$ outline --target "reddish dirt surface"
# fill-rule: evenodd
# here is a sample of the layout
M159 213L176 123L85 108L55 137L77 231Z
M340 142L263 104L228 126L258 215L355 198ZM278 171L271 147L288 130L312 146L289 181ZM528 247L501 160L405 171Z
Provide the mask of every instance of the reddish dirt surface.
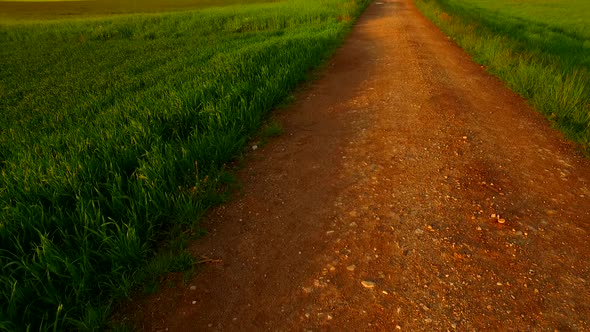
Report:
M223 261L205 265L189 282L134 302L133 318L144 331L373 330L445 331L450 330L544 330L575 331L590 330L590 246L590 163L523 100L486 72L417 12L411 0L388 0L372 3L319 79L298 95L295 104L278 114L286 133L249 155L239 175L244 189L230 203L212 210L204 224L212 233L191 246L193 254Z

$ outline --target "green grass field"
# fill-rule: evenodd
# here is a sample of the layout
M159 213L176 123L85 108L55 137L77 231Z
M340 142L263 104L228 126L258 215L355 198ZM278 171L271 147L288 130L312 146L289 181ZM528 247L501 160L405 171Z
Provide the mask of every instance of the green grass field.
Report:
M474 60L486 66L488 71L500 77L514 90L529 100L532 105L545 115L572 140L581 144L586 151L590 153L590 2L583 0L531 0L527 1L503 0L418 0L417 5L426 15L462 47L473 56Z
M108 17L114 15L134 13L151 13L177 11L242 4L250 5L254 3L279 2L278 0L167 0L89 0L85 1L69 0L60 1L56 0L26 0L6 1L0 0L0 23L15 23L67 19L78 18L76 19Z
M180 249L206 208L221 201L228 178L226 164L233 161L273 108L282 103L313 68L321 64L339 44L367 2L363 0L287 0L282 2L231 6L198 10L28 23L22 21L0 24L0 249L0 331L45 330L89 330L104 327L115 300L129 295L134 286L149 279L156 272L190 269L194 260ZM153 259L157 246L161 255Z

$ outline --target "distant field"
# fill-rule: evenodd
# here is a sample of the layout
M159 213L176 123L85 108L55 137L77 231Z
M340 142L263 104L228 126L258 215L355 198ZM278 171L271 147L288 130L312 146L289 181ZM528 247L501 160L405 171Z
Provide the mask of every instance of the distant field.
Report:
M451 0L447 2L453 6L460 6L468 10L481 10L481 13L493 16L493 15L516 18L526 22L532 22L551 29L560 30L569 34L576 35L581 38L590 39L590 1L584 0L476 0Z
M0 0L0 2L35 2L39 3L46 2L65 2L72 1L76 2L89 1L93 1L91 0Z
M155 0L98 0L78 1L74 0L62 1L47 0L43 1L6 1L0 0L0 23L8 23L21 22L24 20L40 20L70 18L98 17L115 14L144 13L193 9L241 4L246 4L270 2L278 2L281 0L173 0L169 1Z
M571 139L583 145L590 153L590 1L581 0L417 0L418 7L480 63L486 65L487 70L505 80L510 87L525 97Z
M239 156L250 137L258 130L269 112L288 98L292 90L337 47L367 2L352 0L288 0L284 2L241 5L168 13L121 15L109 17L0 25L0 331L55 331L103 329L116 300L128 295L135 286L158 278L158 273L191 269L195 260L182 250L188 236L199 230L195 223L208 207L223 199L228 167Z

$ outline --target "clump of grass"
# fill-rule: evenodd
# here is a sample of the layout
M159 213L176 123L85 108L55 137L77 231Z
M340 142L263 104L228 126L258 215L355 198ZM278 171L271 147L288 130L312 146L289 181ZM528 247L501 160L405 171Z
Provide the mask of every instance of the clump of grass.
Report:
M485 0L476 2L472 0L419 0L416 5L448 35L473 56L475 61L486 66L489 72L503 79L512 89L528 99L533 106L549 118L568 137L590 152L590 53L587 46L590 42L590 15L590 6L586 1L568 0L558 6L557 10L553 10L550 1L542 0L516 4L507 0ZM568 16L561 16L556 13L567 11ZM582 20L570 20L578 16Z
M263 127L262 136L265 137L277 137L283 134L283 127L278 121L274 120L268 123Z
M10 25L0 25L0 304L0 330L90 330L102 327L115 299L127 296L134 286L165 270L190 268L191 262L184 254L176 258L167 255L149 262L158 245L191 229L207 208L224 200L224 186L230 179L224 166L235 158L272 109L284 100L310 69L322 63L340 42L352 24L337 19L344 16L357 17L368 2L363 0L330 0L314 1L293 0L275 3L247 5L177 13L121 16L113 18ZM181 253L184 241L171 241L170 255ZM277 126L269 133L279 133Z

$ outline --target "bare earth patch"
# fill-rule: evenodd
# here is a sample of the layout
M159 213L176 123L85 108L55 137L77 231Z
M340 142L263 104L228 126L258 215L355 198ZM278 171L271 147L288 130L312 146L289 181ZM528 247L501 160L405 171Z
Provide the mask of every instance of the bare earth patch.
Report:
M192 281L134 302L124 314L146 331L263 330L400 330L421 331L446 330L590 330L590 248L587 244L590 230L590 164L519 97L486 72L417 12L411 0L389 0L372 3L343 46L339 49L320 79L298 96L296 104L278 114L286 133L251 154L239 175L244 188L231 203L212 210L204 224L212 233L191 246L193 254L222 261L205 265Z

